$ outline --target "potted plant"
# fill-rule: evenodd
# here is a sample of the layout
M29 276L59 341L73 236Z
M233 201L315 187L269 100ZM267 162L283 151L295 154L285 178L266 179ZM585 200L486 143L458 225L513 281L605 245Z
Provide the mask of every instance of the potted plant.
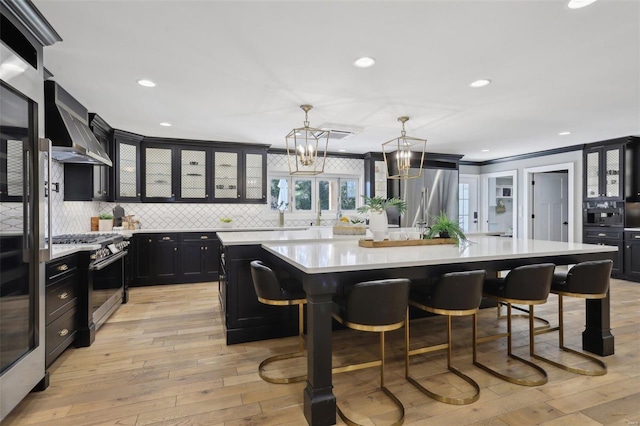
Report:
M435 238L436 235L441 238L452 238L457 244L461 241L468 241L463 231L460 227L458 223L449 219L445 212L441 212L439 215L433 218L434 222L430 227L425 235L427 239Z
M356 210L360 213L369 213L369 228L372 232L379 230L386 232L388 228L388 222L386 210L387 208L395 207L399 214L405 213L407 209L407 205L405 201L397 197L386 199L378 196L372 197L363 196L365 204Z
M110 213L101 213L99 216L99 231L111 231L113 228L113 220L114 216Z

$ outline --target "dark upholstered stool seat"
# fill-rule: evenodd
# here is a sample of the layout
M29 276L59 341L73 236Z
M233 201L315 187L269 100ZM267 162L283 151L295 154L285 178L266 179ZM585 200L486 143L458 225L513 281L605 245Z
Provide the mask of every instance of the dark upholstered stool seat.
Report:
M301 283L293 280L279 280L273 271L259 260L254 260L250 265L253 282L257 297L260 302L269 305L281 306L294 305L298 305L299 339L299 351L294 353L290 353L272 356L262 361L259 367L259 376L264 380L271 383L280 384L299 382L307 379L307 375L302 375L291 377L277 378L268 376L265 371L266 366L276 361L300 357L304 357L304 305L306 302L306 294L302 288Z
M469 404L476 401L479 397L480 389L478 384L472 379L451 365L452 334L451 329L451 316L458 316L473 315L473 338L475 342L477 326L477 313L482 297L483 282L486 274L484 270L448 273L434 279L426 290L416 289L411 292L409 304L424 311L447 316L447 343L410 350L409 318L406 319L405 332L405 346L406 360L405 375L407 380L428 396L441 402L458 405ZM447 348L447 369L474 387L475 392L473 396L465 398L456 398L442 395L434 392L421 385L417 380L410 376L410 356L436 351Z
M563 297L565 296L588 299L601 299L606 297L609 287L610 276L613 264L611 260L581 262L566 272L558 272L554 273L551 292L558 295L558 327L534 332L536 335L559 330L559 347L562 351L570 353L589 360L600 367L593 370L571 367L541 356L535 353L535 340L532 345L532 357L544 361L559 368L578 374L595 376L606 374L607 370L606 365L600 360L592 356L574 350L564 346L563 305Z
M394 403L400 411L399 419L394 422L394 426L401 425L404 420L404 407L398 398L384 384L385 346L385 332L398 329L403 326L407 314L410 283L409 279L385 279L358 283L346 289L344 297L335 297L333 307L333 316L337 321L345 326L356 330L380 333L380 360L333 368L333 374L380 366L380 388ZM349 425L358 425L347 417L338 404L336 404L338 415Z
M555 265L549 263L522 266L512 269L505 278L490 279L486 280L483 291L485 295L507 305L507 332L474 340L473 360L475 365L495 376L512 383L528 386L537 386L547 382L547 374L541 367L512 353L512 303L528 305L530 353L531 355L534 333L534 305L546 303L551 286ZM529 380L508 375L499 372L477 361L477 344L483 342L496 339L507 336L507 355L511 358L529 366L542 375L541 379Z

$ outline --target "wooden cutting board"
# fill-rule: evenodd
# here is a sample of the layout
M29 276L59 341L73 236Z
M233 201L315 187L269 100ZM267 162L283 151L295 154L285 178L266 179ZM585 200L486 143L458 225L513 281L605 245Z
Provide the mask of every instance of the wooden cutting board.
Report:
M418 246L424 245L428 245L457 244L454 239L446 238L436 238L432 239L408 240L391 240L377 241L362 239L358 240L358 245L362 247L372 248L391 247Z

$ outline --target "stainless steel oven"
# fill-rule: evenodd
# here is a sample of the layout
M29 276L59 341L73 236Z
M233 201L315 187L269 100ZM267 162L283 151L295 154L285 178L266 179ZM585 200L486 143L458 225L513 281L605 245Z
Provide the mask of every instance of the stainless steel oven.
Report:
M583 225L586 226L613 227L620 227L624 226L625 214L625 202L605 201L589 201L584 203L583 210Z
M76 341L76 345L82 347L91 345L95 340L96 332L126 299L125 294L127 290L125 280L125 261L128 254L127 248L130 242L121 235L113 233L105 233L101 234L77 234L61 235L53 237L53 244L61 245L87 246L87 250L80 252L80 258L79 267L84 278L79 289L78 326Z

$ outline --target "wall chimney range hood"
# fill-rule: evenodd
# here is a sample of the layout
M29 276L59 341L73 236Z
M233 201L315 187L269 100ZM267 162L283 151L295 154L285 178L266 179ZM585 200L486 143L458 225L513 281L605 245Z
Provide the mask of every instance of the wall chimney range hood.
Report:
M45 82L45 136L52 140L52 157L56 160L63 163L75 163L94 164L112 166L112 162L104 149L88 126L88 111L81 104L59 85L55 81L49 80Z

